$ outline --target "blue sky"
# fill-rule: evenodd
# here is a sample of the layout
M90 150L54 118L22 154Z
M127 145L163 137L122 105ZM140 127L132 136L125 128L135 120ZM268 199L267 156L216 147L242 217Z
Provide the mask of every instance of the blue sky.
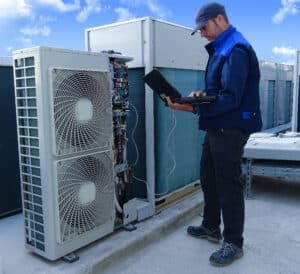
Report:
M194 18L200 6L208 1L158 0L0 0L0 56L9 56L13 50L39 45L73 49L84 49L84 29L92 27L140 17L149 16L192 28L194 24ZM252 43L260 59L291 63L294 59L295 50L300 48L300 33L299 29L300 23L300 0L220 0L225 6L231 23Z

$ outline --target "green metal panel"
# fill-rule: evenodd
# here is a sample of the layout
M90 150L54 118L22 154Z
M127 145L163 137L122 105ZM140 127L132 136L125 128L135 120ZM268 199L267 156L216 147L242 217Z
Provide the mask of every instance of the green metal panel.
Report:
M155 113L155 154L156 178L155 182L156 196L158 198L187 185L199 179L200 173L199 169L204 133L198 130L198 116L191 113L176 111L167 108L156 95L154 99ZM159 68L159 71L180 91L183 96L187 96L192 91L200 90L204 88L204 72L200 71L179 69Z
M134 165L133 173L134 177L133 181L134 185L133 189L134 191L134 195L138 197L146 197L146 152L145 129L145 85L143 79L145 73L144 68L137 68L135 69L129 69L128 77L129 85L129 91L130 113L128 119L128 160L129 164Z
M21 209L21 198L20 189L19 170L17 144L17 137L14 93L13 76L13 68L10 66L0 66L0 119L0 123L2 128L0 136L0 179L1 190L0 193L0 217L13 213Z

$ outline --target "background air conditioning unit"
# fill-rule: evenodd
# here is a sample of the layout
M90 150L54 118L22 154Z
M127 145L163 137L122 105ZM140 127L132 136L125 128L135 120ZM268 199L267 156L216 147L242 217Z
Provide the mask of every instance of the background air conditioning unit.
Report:
M103 54L39 47L13 52L14 68L17 122L22 192L24 214L26 247L36 253L50 260L54 260L70 253L79 248L112 232L114 228L115 213L114 206L114 171L112 154L113 136L111 90L111 76L109 72L109 58Z

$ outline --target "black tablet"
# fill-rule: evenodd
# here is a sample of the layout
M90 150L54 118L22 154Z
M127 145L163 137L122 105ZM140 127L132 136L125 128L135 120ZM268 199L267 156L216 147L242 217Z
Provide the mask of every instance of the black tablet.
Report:
M144 76L144 80L147 84L154 92L158 94L163 101L165 101L165 97L169 96L172 101L177 98L181 98L181 95L177 89L169 83L166 79L157 69L153 69L153 70Z
M165 103L165 98L166 96L170 97L171 101L175 103L196 105L206 103L210 103L216 99L216 96L206 95L207 96L187 97L182 97L178 90L168 82L164 76L156 69L153 69L153 70L144 76L144 80L151 89L160 96L160 97Z
M201 104L210 103L216 100L216 96L212 95L206 95L206 96L188 97L177 98L171 101L175 102L173 103L184 104L198 105Z

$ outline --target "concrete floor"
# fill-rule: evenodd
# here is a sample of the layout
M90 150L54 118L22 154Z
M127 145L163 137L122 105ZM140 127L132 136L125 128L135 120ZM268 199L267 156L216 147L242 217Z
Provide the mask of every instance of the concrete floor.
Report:
M218 248L218 245L199 239L194 239L186 234L186 229L189 224L195 225L200 223L201 217L194 218L190 223L180 227L165 237L154 243L135 253L130 255L127 259L120 261L112 267L101 273L110 274L184 274L197 274L201 273L208 274L214 273L235 274L293 274L300 273L300 257L299 253L300 247L300 186L294 186L259 182L254 185L254 199L246 201L246 212L244 256L233 264L224 268L217 268L210 265L208 261L210 254Z
M76 251L80 258L79 260L71 264L67 263L62 260L51 262L26 250L24 246L23 231L23 219L21 214L1 219L0 222L0 274L89 274L100 273L108 266L119 262L122 257L126 258L127 254L131 254L140 249L164 237L168 231L175 229L198 215L201 210L203 202L203 197L202 192L198 192L193 195L162 211L151 218L136 224L137 229L131 232L123 230L118 230L104 238L100 239L89 245Z
M254 187L254 199L246 201L245 248L244 246L245 256L227 268L215 268L209 264L208 259L210 255L219 246L203 240L192 238L186 234L186 229L189 224L200 224L201 218L197 215L201 206L202 194L198 193L165 210L159 214L137 225L138 229L133 232L118 231L88 246L77 251L81 259L71 265L60 260L51 263L25 250L23 240L23 221L20 215L14 216L0 220L0 274L101 274L170 274L209 274L213 273L236 274L291 274L300 273L300 236L299 232L300 222L300 186L289 186L285 184L263 183L259 182Z

